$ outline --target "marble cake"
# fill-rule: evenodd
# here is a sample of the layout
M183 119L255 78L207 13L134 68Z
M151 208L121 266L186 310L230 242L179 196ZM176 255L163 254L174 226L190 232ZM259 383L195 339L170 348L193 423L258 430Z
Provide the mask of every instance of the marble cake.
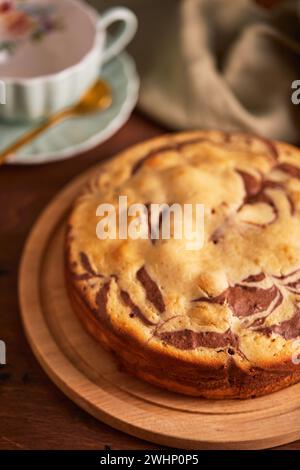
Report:
M85 328L105 347L113 352L123 369L151 383L180 393L211 398L246 398L273 392L300 380L300 366L292 359L300 332L300 151L292 146L247 135L207 131L168 135L137 145L105 164L76 201L70 216L66 238L66 279L72 306ZM103 201L117 206L118 195L127 195L129 203L202 203L205 207L205 245L199 250L187 250L185 240L117 239L99 240L96 235L97 218L96 209Z

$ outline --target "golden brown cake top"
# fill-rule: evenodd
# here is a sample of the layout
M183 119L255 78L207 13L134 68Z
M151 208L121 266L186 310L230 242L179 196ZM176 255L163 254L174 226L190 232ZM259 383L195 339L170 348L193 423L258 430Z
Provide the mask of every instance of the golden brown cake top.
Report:
M69 254L73 278L78 288L98 319L156 349L193 360L207 358L216 363L224 361L229 354L236 354L241 365L246 364L266 365L290 360L293 340L300 335L300 153L296 148L247 135L216 132L191 132L158 138L132 148L103 166L86 191L77 201L70 217ZM99 221L96 211L100 203L108 203L117 207L119 195L127 196L128 204L139 203L193 204L200 203L204 205L204 246L196 250L187 250L186 239L115 239L99 240L96 235L96 228Z

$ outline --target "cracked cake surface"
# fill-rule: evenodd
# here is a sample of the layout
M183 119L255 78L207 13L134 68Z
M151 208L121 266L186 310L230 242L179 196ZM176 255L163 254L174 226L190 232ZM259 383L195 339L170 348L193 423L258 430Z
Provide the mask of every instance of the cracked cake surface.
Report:
M66 280L72 306L85 328L105 347L111 351L126 371L158 386L182 393L210 398L244 398L266 394L300 381L300 367L292 361L296 339L300 336L300 151L292 146L244 134L205 131L168 135L151 140L131 148L101 166L75 203L70 215L66 237ZM185 240L116 239L98 240L95 227L99 221L96 210L100 203L110 203L117 208L119 195L127 196L128 204L143 203L148 207L151 203L204 204L204 244L201 249L187 250Z

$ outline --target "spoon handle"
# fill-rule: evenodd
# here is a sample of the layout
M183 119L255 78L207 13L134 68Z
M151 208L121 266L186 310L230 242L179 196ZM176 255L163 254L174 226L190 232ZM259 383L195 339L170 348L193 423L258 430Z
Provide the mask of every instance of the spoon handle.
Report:
M73 114L72 109L66 109L55 114L50 117L39 126L27 132L23 135L14 143L8 146L4 151L0 152L0 165L6 163L10 156L17 151L21 149L21 148L29 143L41 134L46 130L58 123L68 118Z

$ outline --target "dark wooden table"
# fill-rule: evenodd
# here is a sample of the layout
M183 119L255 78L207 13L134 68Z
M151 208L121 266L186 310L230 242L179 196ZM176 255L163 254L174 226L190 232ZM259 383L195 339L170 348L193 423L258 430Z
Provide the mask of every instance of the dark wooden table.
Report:
M7 346L7 364L0 369L0 449L158 449L159 447L117 431L89 416L61 393L45 374L34 357L24 336L20 319L17 292L18 268L24 242L39 213L57 192L75 176L102 159L107 158L133 144L164 132L164 130L136 112L125 126L111 139L99 147L85 154L63 162L32 166L6 166L0 168L0 339L4 340ZM280 448L291 449L300 449L300 441Z

